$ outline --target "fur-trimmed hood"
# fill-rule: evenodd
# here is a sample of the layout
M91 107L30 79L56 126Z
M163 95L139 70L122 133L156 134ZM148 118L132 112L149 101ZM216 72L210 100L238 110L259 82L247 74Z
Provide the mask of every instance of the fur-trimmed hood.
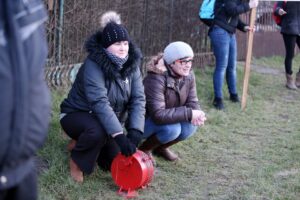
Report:
M129 50L128 59L121 70L118 69L118 68L111 60L107 55L101 43L102 36L102 32L100 31L90 37L85 44L85 47L88 53L88 58L92 60L98 64L102 69L105 75L109 78L115 79L118 75L119 74L120 74L122 78L128 77L135 69L141 65L142 54L139 48L137 48L135 44L131 41L129 41Z
M162 74L167 71L167 68L163 59L163 55L164 54L160 53L157 55L152 57L148 63L146 65L147 72L152 72L158 74Z
M159 53L158 55L152 57L148 63L146 65L147 72L149 72L157 74L162 74L166 73L170 76L176 79L181 78L182 78L181 76L177 75L165 61L164 61L163 57L163 53Z

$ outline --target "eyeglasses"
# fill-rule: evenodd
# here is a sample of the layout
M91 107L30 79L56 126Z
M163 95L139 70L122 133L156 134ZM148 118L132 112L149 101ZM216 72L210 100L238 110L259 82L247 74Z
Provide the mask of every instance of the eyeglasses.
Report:
M188 65L186 64L191 63L192 65L193 59L187 60L179 60L181 59L175 61L178 62L182 65L185 64L183 65Z

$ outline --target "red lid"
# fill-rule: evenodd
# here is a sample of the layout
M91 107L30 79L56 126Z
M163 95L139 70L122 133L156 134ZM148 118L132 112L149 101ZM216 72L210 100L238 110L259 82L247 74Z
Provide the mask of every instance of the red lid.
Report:
M152 179L154 171L153 164L151 159L148 155L143 152L139 150L137 150L137 152L132 155L133 156L127 157L123 156L122 154L118 154L112 163L111 170L112 177L115 183L120 187L125 190L134 190L147 185L148 184L149 184Z

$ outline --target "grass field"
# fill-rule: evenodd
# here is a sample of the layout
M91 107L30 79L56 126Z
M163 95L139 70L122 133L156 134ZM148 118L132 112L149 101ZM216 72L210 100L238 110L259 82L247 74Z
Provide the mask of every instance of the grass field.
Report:
M234 104L229 101L226 85L224 85L225 111L217 111L211 107L213 98L212 79L213 67L208 67L203 70L196 70L198 95L203 109L207 115L207 120L205 125L199 129L193 137L171 148L180 155L181 160L175 163L170 163L158 158L154 179L149 187L143 190L139 190L139 199L246 199L276 199L293 200L300 199L300 89L296 91L287 90L284 85L283 57L273 57L254 60L249 83L249 93L246 110L242 112L239 104ZM53 114L48 139L44 147L39 153L40 162L39 191L39 198L45 200L83 200L106 199L123 199L116 194L117 188L108 172L104 172L98 169L91 175L85 178L84 183L80 185L72 181L69 175L68 166L68 154L66 150L67 138L62 135L58 119L59 105L66 93L56 90L53 94ZM238 84L240 95L242 95L243 65L239 65L238 70L239 83ZM300 64L299 55L294 61L294 72Z

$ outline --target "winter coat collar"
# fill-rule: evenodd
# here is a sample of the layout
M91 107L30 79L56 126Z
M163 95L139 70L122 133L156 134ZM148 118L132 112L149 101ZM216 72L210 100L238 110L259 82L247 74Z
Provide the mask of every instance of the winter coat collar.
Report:
M167 71L167 69L164 62L163 58L163 54L161 53L160 52L157 56L153 56L150 60L146 65L147 72L150 72L158 74L162 74Z
M113 62L107 55L101 43L102 34L101 30L90 37L87 41L85 45L85 47L88 53L88 58L92 60L98 64L102 69L107 78L114 79L115 79L120 75L123 80L127 77L140 66L141 62L142 55L140 50L130 41L129 44L129 56L127 62L124 64L122 69L120 70L117 65L113 63Z

